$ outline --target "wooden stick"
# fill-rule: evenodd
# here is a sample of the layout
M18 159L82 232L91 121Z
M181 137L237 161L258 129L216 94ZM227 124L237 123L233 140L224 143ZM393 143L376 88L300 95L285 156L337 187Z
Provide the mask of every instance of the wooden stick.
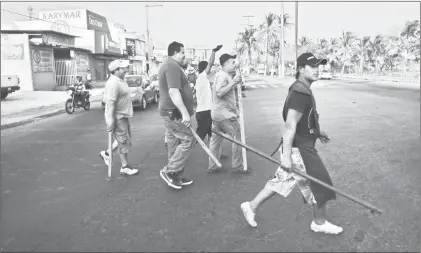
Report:
M239 106L239 112L240 116L239 119L241 135L241 141L242 143L246 143L245 138L244 117L243 105L242 100L242 86L240 81L237 85L238 100ZM247 171L247 160L246 149L244 148L242 148L242 154L244 170ZM243 82L244 80L244 76L240 72Z
M326 188L336 192L337 193L369 209L373 212L375 212L381 214L383 211L372 205L364 201L357 198L346 193L341 190L334 188L334 187L323 182L318 179L311 176L307 174L293 168L293 172L302 176L312 181L321 185ZM281 162L245 144L241 143L227 135L214 130L212 130L212 132L232 142L237 144L270 161L280 166L281 166Z
M190 129L193 135L197 141L205 151L208 155L216 164L219 168L222 168L222 165L218 160L211 152L206 145L202 140L197 134L193 128L191 126Z
M109 178L111 177L112 165L113 150L112 143L112 132L109 132L108 139L109 148L110 152L109 151L109 156L110 160L109 158L108 172L108 176Z

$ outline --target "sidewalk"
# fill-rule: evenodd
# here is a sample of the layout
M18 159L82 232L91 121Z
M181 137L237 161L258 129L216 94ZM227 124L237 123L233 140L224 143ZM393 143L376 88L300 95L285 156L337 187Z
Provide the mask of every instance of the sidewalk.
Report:
M68 96L67 91L18 91L13 93L12 93L5 99L1 101L1 129L4 129L32 122L42 118L54 116L65 112L65 102ZM91 102L98 101L100 100L102 96L103 88L95 88L90 90L91 96Z

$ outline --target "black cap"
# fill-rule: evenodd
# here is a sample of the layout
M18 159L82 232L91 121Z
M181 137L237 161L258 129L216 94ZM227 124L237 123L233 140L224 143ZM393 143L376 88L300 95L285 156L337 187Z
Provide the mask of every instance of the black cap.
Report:
M313 66L324 65L328 64L326 59L319 59L315 57L312 53L302 53L297 59L297 66L302 66L309 65Z
M219 59L220 61L221 67L227 60L231 59L235 59L236 57L236 55L224 54L222 55L221 55Z

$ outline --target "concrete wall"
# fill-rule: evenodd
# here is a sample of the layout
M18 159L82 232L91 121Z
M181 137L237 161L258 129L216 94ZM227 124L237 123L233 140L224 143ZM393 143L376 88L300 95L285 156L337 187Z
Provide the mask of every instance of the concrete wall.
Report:
M33 80L31 66L31 55L29 43L29 38L27 34L1 34L1 75L17 75L20 79L20 84L21 90L33 90Z
M56 85L55 76L53 72L43 72L41 73L35 73L33 74L34 86L34 90L39 91L51 91L56 89Z

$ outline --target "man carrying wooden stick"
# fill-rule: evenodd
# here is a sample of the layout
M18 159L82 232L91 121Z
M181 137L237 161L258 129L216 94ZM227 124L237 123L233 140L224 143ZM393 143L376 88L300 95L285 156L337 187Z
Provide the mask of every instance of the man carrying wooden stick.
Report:
M121 160L121 165L120 174L127 175L133 175L139 172L138 170L129 165L127 156L131 147L131 132L129 118L133 117L133 108L130 96L130 91L128 86L124 79L124 77L128 71L129 64L129 60L114 60L109 64L109 68L111 75L105 86L104 95L106 103L105 110L105 119L107 126L107 131L112 132L115 139L114 143L112 146L112 150L101 151L99 155L103 160L106 165L110 166L110 159L114 151L118 149L118 153Z
M175 41L168 46L168 58L161 66L158 73L160 96L160 101L158 109L160 116L163 118L166 130L165 137L168 147L168 163L160 172L161 178L171 187L175 189L180 189L184 186L190 185L194 181L181 177L187 164L188 159L192 151L195 139L191 131L191 118L194 114L193 105L193 97L192 90L188 82L187 77L182 69L182 65L185 58L185 54L184 45Z
M220 62L222 69L216 75L214 84L212 88L213 100L211 114L213 122L213 128L216 130L229 135L236 139L241 140L240 129L240 124L237 117L236 94L234 88L241 80L241 76L237 75L232 79L231 74L236 72L237 66L235 62L236 55L223 54L220 58ZM232 144L232 171L247 172L244 169L242 154L242 148L236 144ZM209 148L212 153L216 157L221 157L222 149L222 142L223 138L217 135L212 135L211 138ZM215 172L219 170L213 160L209 158L208 172Z
M313 207L314 211L314 218L310 226L312 231L317 232L322 232L328 234L338 234L343 231L342 227L337 226L329 222L325 214L325 209L327 201L336 199L336 193L314 182L310 182L306 179L295 173L291 173L292 167L313 177L329 185L333 185L330 177L314 146L318 138L323 143L327 143L331 140L326 133L320 131L315 101L310 87L313 82L318 80L319 71L318 67L327 63L326 59L317 59L312 53L304 53L297 58L297 67L296 80L291 86L284 105L283 114L283 118L286 122L283 137L283 144L280 149L282 166L277 169L273 179L268 181L265 187L252 201L242 203L241 208L248 223L251 227L256 227L255 214L260 205L277 193L285 197L289 195L296 184L304 197L304 201Z

